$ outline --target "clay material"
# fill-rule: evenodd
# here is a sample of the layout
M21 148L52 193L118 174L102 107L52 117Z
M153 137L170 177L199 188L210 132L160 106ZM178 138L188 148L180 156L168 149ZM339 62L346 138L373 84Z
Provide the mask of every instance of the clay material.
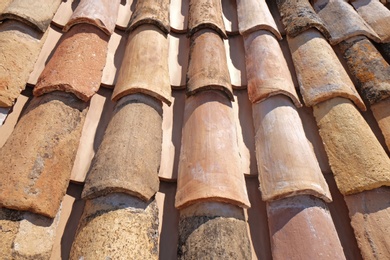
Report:
M34 64L38 57L46 36L36 32L26 25L19 22L10 20L0 24L0 48L1 52L0 59L0 65L3 69L0 70L0 107L8 107L12 106L15 100L19 95L21 91L25 88L29 75L33 70Z
M242 209L236 206L222 203L198 203L182 210L180 214L179 229L178 259L251 259L251 252L250 243L246 228L246 223Z
M315 28L328 38L331 36L323 22L314 11L308 0L276 0L277 5L286 31L286 34L291 37L295 37L305 31L311 28Z
M329 211L325 203L319 199L308 196L297 196L275 201L267 204L267 212L271 241L272 257L277 260L282 259L346 259L339 239Z
M332 98L313 107L321 138L322 138L332 171L333 171L338 188L343 195L347 195L377 188L385 185L390 186L390 160L369 126L359 112L351 102L344 98Z
M345 0L314 0L313 6L315 10L319 16L324 22L331 35L328 39L332 45L338 44L342 41L359 35L363 35L375 41L380 42L380 38L372 29L357 13L352 6Z
M170 32L169 15L169 9L170 5L169 0L138 0L136 4L136 8L131 17L129 25L129 30L133 30L140 25L145 24L152 24L156 26L166 34Z
M361 252L364 259L385 259L389 257L390 253L390 228L389 224L390 218L390 191L389 187L383 187L369 191L365 191L360 193L344 197L349 210L349 215L351 219L351 223Z
M186 32L188 27L188 18L189 0L170 0L170 23L171 31L173 31L179 33Z
M133 94L125 97L119 100L113 113L113 116L107 128L102 142L92 164L91 170L88 174L82 197L89 199L115 192L123 192L140 198L145 201L149 201L152 196L157 192L159 187L158 172L161 158L162 140L162 103L151 97L140 94Z
M259 176L260 188L263 200L268 201L291 196L300 195L312 195L322 199L327 202L331 202L332 200L328 186L323 176L313 150L308 141L305 135L301 120L296 109L291 100L284 96L278 95L269 98L262 102L253 105L253 116L256 135L256 153Z
M220 90L227 94L230 100L234 100L231 86L229 73L227 65L225 50L223 41L213 30L202 30L202 31L193 36L191 44L189 64L187 74L187 95L192 95L200 91L212 89Z
M70 255L70 259L74 260L79 259L133 259L137 260L152 259L158 259L158 225L159 225L157 204L155 200L146 203L139 200L126 194L118 193L117 193L87 201L84 210L72 247Z
M76 9L63 29L66 32L73 26L77 24L81 24L85 23L94 25L100 29L108 35L111 35L114 31L118 13L120 2L120 0L81 0Z
M371 110L378 124L385 139L386 145L389 150L390 150L390 98L388 98L372 105L371 106Z
M7 7L13 0L2 0L0 3L0 14L4 12L4 11Z
M102 71L106 61L107 48L108 44L108 36L99 29L94 26L87 24L80 24L73 27L69 32L65 34L54 54L39 77L33 93L37 96L57 90L73 93L79 98L84 101L89 101L92 96L96 93L100 86Z
M267 30L274 34L280 41L282 37L270 12L267 5L265 0L237 0L237 10L239 31L241 35L247 35L254 31L261 30Z
M117 83L113 92L112 98L115 102L122 97L130 94L139 93L147 94L160 100L170 105L171 103L171 94L170 81L168 67L168 40L166 35L153 25L146 24L138 27L130 34L127 44L121 67L119 74Z
M386 98L390 97L390 67L389 65L371 42L365 37L359 37L341 43L340 46L344 51L344 55L350 72L354 76L358 83L357 87L361 95L372 104L376 103Z
M302 105L297 95L291 75L282 51L277 40L270 32L264 31L253 32L248 37L244 37L247 75L248 81L248 95L251 102L256 103L262 101L271 96L282 94L291 98L291 99L297 107L301 107Z
M220 0L190 0L189 7L189 16L188 21L189 33L188 31L189 36L193 35L196 32L202 29L208 28L213 30L219 34L223 38L227 39L227 35L225 29L222 13L222 6Z
M21 118L10 137L0 150L0 167L2 171L2 177L0 181L0 206L13 209L30 211L53 218L56 214L66 190L79 141L83 124L87 109L87 105L70 94L58 92L54 92L32 100L25 113Z
M366 107L356 90L351 80L331 47L323 37L317 30L308 30L294 38L288 37L288 41L297 75L298 80L302 96L304 101L307 106L313 106L323 101L336 97L343 97L352 100L361 110L365 111Z
M246 208L250 206L245 185L244 175L240 170L240 160L237 142L237 136L235 123L232 108L230 103L223 94L216 91L203 91L186 99L184 118L184 122L182 134L182 144L179 164L177 189L175 206L179 209L199 201L221 201L237 205Z
M61 0L13 0L8 6L0 15L0 20L2 21L7 19L11 19L20 21L37 30L41 32L45 32L49 25L56 11L61 3Z

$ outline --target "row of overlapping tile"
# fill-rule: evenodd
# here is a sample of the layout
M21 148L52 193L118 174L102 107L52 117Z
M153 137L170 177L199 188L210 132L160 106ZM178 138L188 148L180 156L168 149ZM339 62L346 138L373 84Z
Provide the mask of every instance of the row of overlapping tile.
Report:
M243 174L253 172L241 167L246 147L241 148L244 142L236 139L242 130L236 123L241 119L237 109L252 106L256 153L262 199L266 201L273 258L323 256L327 258L344 258L343 249L326 203L333 200L315 155L307 139L298 110L302 105L295 90L291 64L279 44L281 34L264 1L237 1L237 23L232 23L231 36L225 44L227 19L223 20L223 10L235 10L235 5L205 0L189 2L171 2L172 10L189 10L188 14L170 20L182 25L188 16L188 28L174 25L180 44L173 44L175 53L183 49L190 62L183 58L184 66L176 66L178 73L172 75L172 65L180 62L168 61L168 44L168 29L168 1L138 1L131 18L129 38L123 48L124 57L119 73L108 71L109 85L114 85L113 98L116 103L102 143L92 164L83 193L87 202L72 251L72 258L136 253L142 258L157 258L157 209L154 195L158 190L157 174L160 162L172 164L172 154L164 150L164 142L174 134L168 118L176 115L171 108L170 85L182 87L183 75L187 71L187 99L178 102L184 113L176 204L180 211L178 255L184 258L228 255L240 258L250 258L250 243L247 235L243 208L250 207ZM385 46L388 40L385 23L365 21L344 1L314 2L318 17L307 1L277 1L305 105L312 107L338 187L345 197L362 254L367 259L389 255L386 234L388 203L386 196L389 178L390 164L388 156L355 106L365 111L365 105L326 38L334 45L339 43L349 69L363 91L362 96L370 102L385 138L387 134L386 102L389 75L387 63L373 45L360 35L367 36ZM92 101L89 113L86 103L98 89L107 66L105 57L113 35L117 11L124 7L119 2L100 5L93 1L81 1L67 23L59 22L69 16L57 14L53 22L67 30L44 69L42 64L55 44L46 40L47 47L41 53L41 71L40 75L34 90L36 96L57 90L71 92L78 97L55 91L32 100L12 135L2 149L4 176L2 198L3 207L30 211L52 217L56 215L67 185L79 139L92 140L84 121L90 120L90 129L96 128L97 120ZM248 80L248 96L252 104L234 105L241 95L231 89L231 75L245 75L245 66ZM87 152L80 146L73 171L83 170L79 181L83 183L89 163L79 158ZM340 10L342 17L356 17L352 27L346 22L336 24L328 13ZM244 68L239 51L232 49L243 39L246 58ZM389 11L378 1L369 1L375 11L379 4L386 22ZM170 179L175 167L167 165L160 177ZM125 252L114 249L124 246L134 248L129 241L137 239L137 248ZM237 57L239 70L229 69L228 62ZM22 213L4 210L11 218L20 219ZM128 223L120 228L114 224L119 218ZM236 85L242 88L244 76L239 76ZM370 17L370 10L360 11L362 17ZM26 178L14 177L15 168ZM59 9L69 10L70 3L66 2ZM117 239L118 233L127 234L125 239ZM46 37L57 34L52 27ZM303 238L312 243L310 247L301 242ZM0 26L13 25L12 20L5 22ZM180 84L171 84L178 75ZM368 6L354 2L356 8ZM107 59L114 63L117 54ZM89 150L87 156L90 160L94 153ZM212 233L217 227L225 232ZM164 126L164 119L169 131L163 132ZM30 76L30 83L35 84L34 76ZM235 36L236 27L242 36ZM54 229L58 215L52 223Z

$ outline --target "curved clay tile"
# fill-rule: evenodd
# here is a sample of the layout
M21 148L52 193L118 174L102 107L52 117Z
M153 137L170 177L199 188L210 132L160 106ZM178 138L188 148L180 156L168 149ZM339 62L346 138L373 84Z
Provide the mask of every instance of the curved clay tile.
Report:
M130 94L139 93L147 94L160 100L170 105L171 103L171 90L168 66L168 42L167 35L154 25L146 24L136 28L129 36L126 47L118 77L117 83L113 91L112 100L117 101L122 97Z
M288 96L294 103L297 107L301 107L302 105L297 95L291 75L279 43L272 33L265 31L258 31L244 37L247 75L248 81L248 95L251 102L256 103L262 101L268 97L280 94Z
M156 201L154 199L149 202L144 202L126 194L116 193L86 201L84 209L72 247L69 259L143 259L158 260L158 240L159 236L158 227L158 209Z
M383 5L379 0L356 0L350 2L355 8L358 13L379 36L382 42L390 42L390 10Z
M170 0L170 25L171 31L178 33L180 33L187 32L188 24L188 18L189 0Z
M75 2L73 1L65 1L67 2L62 1L60 5L52 19L51 24L55 25L57 27L62 29L70 19L74 11L75 7Z
M222 7L222 12L225 29L227 33L228 34L233 35L237 35L239 34L238 23L237 12L237 8L236 1L221 1Z
M279 11L282 18L282 21L285 27L286 33L289 37L294 37L307 30L311 28L315 28L328 38L331 37L329 33L323 22L314 11L308 0L276 0Z
M304 101L307 106L313 106L323 101L331 99L338 96L350 99L363 111L367 110L365 106L347 73L338 59L332 48L320 33L316 29L311 29L293 38L289 37L287 38L291 52L302 96Z
M170 84L173 89L185 88L186 84L186 74L188 69L190 40L185 34L177 34L172 32L168 35L169 43L169 64Z
M152 97L139 94L124 96L118 101L99 148L87 177L82 197L89 199L111 193L118 192L126 193L140 198L145 201L149 201L152 196L158 191L159 183L158 174L161 158L162 134L162 103Z
M237 142L237 136L232 107L229 100L221 93L217 91L202 91L195 95L191 96L186 100L184 116L184 122L182 134L182 144L179 164L178 183L175 206L178 208L182 208L200 201L216 201L228 203L246 208L250 206L245 185L244 175L240 170L240 160Z
M81 0L79 4L69 20L63 29L66 32L73 26L77 24L85 24L83 23L91 24L99 28L108 35L112 34L115 28L115 24L117 19L120 2L120 0Z
M222 13L222 6L220 0L190 0L189 9L189 16L188 21L189 33L188 31L189 36L193 35L196 32L202 29L208 28L213 30L219 34L222 38L227 38L225 30L223 18Z
M241 35L246 35L252 32L259 30L267 30L274 34L280 41L282 37L271 14L265 1L266 0L237 0L237 9L239 25L239 30Z
M327 202L331 202L332 198L327 184L323 176L313 150L308 141L303 128L301 120L295 107L289 98L280 95L269 98L259 103L253 105L253 117L256 134L256 153L259 176L260 188L264 202L297 195L312 195L322 199Z
M87 104L76 98L71 94L60 92L55 92L40 97L34 98L29 105L26 112L21 118L16 127L4 146L0 150L1 157L0 164L2 171L2 177L0 181L0 206L8 208L29 211L53 218L56 214L67 188L83 125L87 110Z
M327 205L319 199L308 196L296 196L267 203L267 211L271 244L272 254L273 259L338 259L346 259L337 232Z
M170 5L169 0L137 0L135 11L133 13L129 25L129 30L133 30L137 27L143 24L152 24L156 26L161 29L164 33L168 34L170 30L169 17L169 11Z
M326 26L330 33L330 38L327 37L332 45L338 44L342 41L358 35L363 35L375 41L380 42L380 38L378 36L364 21L356 12L352 6L345 0L315 0L313 6L318 15L324 22Z
M368 100L372 104L376 103L382 100L390 97L390 67L389 65L371 42L365 37L360 37L345 41L339 44L341 48L344 52L344 56L347 62L349 70L358 83L357 87L362 97ZM390 28L390 22L388 26Z
M389 150L390 150L390 98L381 101L377 103L371 105L371 110L378 124L385 139L386 145Z
M241 35L238 34L233 36L229 36L229 38L224 40L225 49L226 53L227 64L232 86L235 89L246 89L247 85L246 73L245 62L245 52L243 39Z
M336 97L318 104L313 107L314 113L322 140L329 160L329 163L334 174L337 185L341 193L345 195L354 194L365 190L369 190L384 186L390 186L390 159L373 133L370 127L350 100L344 98Z
M61 3L61 0L13 0L4 11L0 15L0 20L11 19L18 20L42 32L45 32L49 25L56 11Z
M1 52L0 59L0 81L0 107L11 107L20 93L25 87L30 73L33 71L34 65L40 53L42 46L45 41L47 34L42 35L26 25L17 21L8 20L0 24L0 48Z
M227 65L226 54L223 40L213 30L203 30L196 33L191 40L190 56L187 77L187 95L192 95L200 91L211 89L220 90L227 94L230 100L233 100L232 87L230 81L230 77Z
M34 95L37 96L57 90L69 92L74 94L83 101L87 101L99 90L102 75L102 71L106 61L107 48L108 44L108 36L95 26L87 24L81 24L72 27L70 31L64 35L55 52L38 79L37 84L34 89Z

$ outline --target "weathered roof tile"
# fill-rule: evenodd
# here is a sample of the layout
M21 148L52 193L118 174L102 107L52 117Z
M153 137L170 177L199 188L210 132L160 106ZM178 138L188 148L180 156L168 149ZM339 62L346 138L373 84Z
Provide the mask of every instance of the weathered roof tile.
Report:
M135 10L132 15L129 26L129 30L134 30L138 26L144 24L152 24L156 26L161 29L164 33L168 33L170 30L169 15L169 11L170 7L169 0L137 0Z

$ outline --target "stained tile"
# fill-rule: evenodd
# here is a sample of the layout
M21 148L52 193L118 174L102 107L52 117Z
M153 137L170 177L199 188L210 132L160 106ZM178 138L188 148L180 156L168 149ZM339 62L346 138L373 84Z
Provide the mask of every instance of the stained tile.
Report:
M49 25L55 13L61 2L61 0L13 0L7 7L0 16L0 20L9 19L13 19L18 20L42 32L45 32Z
M104 259L108 258L115 259L158 259L158 210L156 201L154 199L146 203L121 192L112 194L87 201L84 210L72 248L70 255L70 259Z
M274 34L279 40L283 38L282 37L277 27L273 17L269 10L265 0L237 0L237 9L239 24L239 30L241 35L247 35L252 32L259 30L267 30Z
M284 26L285 26L286 34L291 37L294 37L303 32L311 28L315 28L328 38L330 35L326 27L321 19L317 15L314 11L308 0L278 0L276 1Z
M223 41L213 30L202 30L192 37L188 70L187 75L187 94L190 95L194 94L203 90L213 89L222 90L233 101L232 87L230 83L230 78L227 65L226 54Z
M0 165L2 172L2 177L0 181L0 206L20 210L26 210L54 218L57 212L67 187L86 112L86 104L68 93L54 92L32 100L10 137L0 151L1 156Z
M156 26L161 29L164 33L168 33L170 29L169 18L169 11L170 5L169 0L143 0L138 2L137 0L135 10L132 15L129 26L129 30L134 30L138 26L144 24L152 24Z
M189 0L170 0L170 23L171 31L178 33L187 32L188 24L188 18Z
M153 25L146 24L138 27L133 31L129 37L127 44L120 71L119 70L118 80L113 93L112 99L115 101L126 95L136 93L143 93L156 98L170 105L171 101L171 92L168 68L168 40L166 35L159 29Z
M236 1L221 1L222 7L222 12L224 24L227 34L231 35L235 35L239 34L238 26L237 9Z
M189 35L193 35L193 34L201 29L207 28L213 30L219 34L222 38L227 38L222 13L222 5L220 0L190 0L189 8L188 23L189 31Z
M313 107L316 120L319 127L319 132L324 144L329 160L330 165L335 177L338 188L343 195L348 195L390 184L390 160L386 153L376 138L369 126L354 105L347 99L337 97L318 104Z
M274 95L282 94L290 97L294 104L298 107L302 106L296 92L292 78L281 48L276 38L269 31L257 31L245 37L244 36L247 75L248 79L248 95L251 102L256 103Z
M338 59L332 48L317 30L311 29L293 38L288 37L288 41L297 75L302 96L304 101L307 106L312 106L318 103L338 96L350 99L362 110L366 110L365 106L354 86L351 80Z
M224 40L226 55L227 62L229 73L231 80L232 87L236 89L245 89L247 85L246 73L245 62L245 53L243 40L241 35L235 35L235 36L231 36L226 40Z
M3 68L0 72L0 107L11 107L16 99L25 87L29 74L33 70L34 64L37 59L46 36L36 32L26 25L19 22L10 20L0 24L0 49L2 50L2 54L0 58L0 63ZM6 68L13 68L11 69L5 69Z
M378 36L365 22L356 12L353 8L347 1L343 0L314 0L313 7L325 24L330 33L329 41L332 45L340 43L342 41L358 35L362 35L366 36L372 40L380 42L380 38Z
M92 163L91 169L88 174L82 196L85 198L90 199L107 194L117 192L123 192L139 198L145 201L149 201L158 190L159 185L158 174L161 159L162 139L162 103L149 96L144 96L140 94L125 96L119 100L114 110L112 118L105 132L102 142Z
M69 92L74 94L83 101L87 101L96 93L99 88L102 75L102 71L106 61L106 57L108 41L108 36L99 29L92 25L86 24L80 24L75 26L67 33L63 37L52 57L41 74L34 89L34 95L37 96L50 92L58 90Z
M73 26L77 24L83 24L85 23L93 25L99 28L103 31L108 35L112 34L115 28L115 24L117 19L120 2L120 0L102 0L98 1L92 0L81 0L77 7L63 29L66 32Z
M173 89L180 88L185 88L186 82L186 74L188 67L189 53L190 39L184 34L177 34L172 32L168 35L169 43L169 64L170 84Z
M199 201L221 201L237 205L245 208L250 207L245 187L244 176L240 169L240 162L236 129L232 109L229 101L223 94L217 91L203 91L188 98L185 105L184 120L182 135L182 144L179 164L178 181L178 187L175 206L181 208Z
M259 175L260 188L263 200L270 201L282 198L299 195L312 195L322 199L329 203L332 200L330 192L322 173L312 148L309 144L304 131L301 120L297 111L291 100L282 95L277 95L253 105L253 114L256 137L256 153Z

